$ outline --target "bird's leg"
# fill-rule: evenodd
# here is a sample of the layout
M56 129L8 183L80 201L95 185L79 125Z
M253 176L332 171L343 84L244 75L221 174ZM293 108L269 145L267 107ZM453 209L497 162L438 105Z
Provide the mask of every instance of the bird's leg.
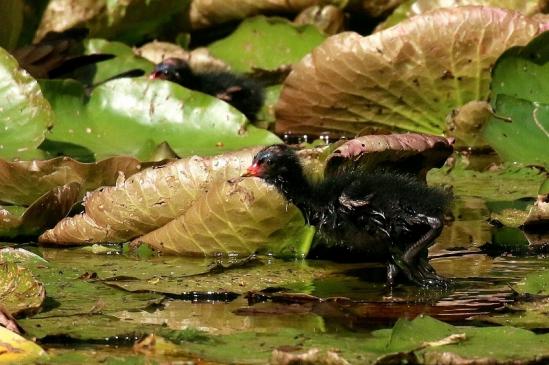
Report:
M410 220L410 223L425 223L431 228L423 236L414 243L408 247L404 254L402 258L406 263L411 264L414 262L418 254L425 249L431 246L433 242L440 234L442 230L443 226L441 219L435 217L431 217L423 215L419 215Z
M407 248L402 257L402 259L408 267L412 268L412 276L417 276L412 281L417 282L423 286L448 286L448 282L443 277L439 276L429 263L427 257L427 249L431 246L433 242L441 233L443 226L441 219L435 217L431 217L423 215L419 215L412 218L410 223L425 223L429 226L429 230L414 243ZM420 255L423 251L424 255Z

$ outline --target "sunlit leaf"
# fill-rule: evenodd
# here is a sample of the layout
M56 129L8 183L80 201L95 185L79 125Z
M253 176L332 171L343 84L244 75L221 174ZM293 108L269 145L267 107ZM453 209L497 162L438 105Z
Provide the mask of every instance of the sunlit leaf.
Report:
M297 207L288 203L275 187L258 178L249 178L214 185L208 189L207 193L200 196L184 214L158 229L134 240L149 244L158 250L193 256L245 255L261 252L284 256L304 257L308 251L315 231L306 226L303 216Z
M386 21L380 24L376 29L381 30L393 26L406 19L436 9L472 5L489 6L510 9L519 11L527 15L531 15L540 11L540 0L408 0L401 5L388 17Z
M24 158L35 152L36 147L43 141L48 128L52 126L53 120L53 114L49 103L43 96L38 84L27 72L20 69L15 59L4 50L0 48L0 128L2 132L0 136L0 157L7 159L18 157Z
M110 42L104 39L89 39L84 42L85 54L103 53L116 55L117 56L113 59L101 62L95 65L96 71L92 81L95 83L100 82L119 74L134 69L141 69L147 74L153 70L153 64L147 60L136 55L131 47L121 42Z
M341 134L354 135L370 128L390 128L436 134L442 134L445 129L444 122L448 113L470 101L487 99L491 67L499 55L512 46L525 44L542 30L540 24L516 12L486 7L463 7L448 9L440 9L403 21L396 26L366 37L348 32L332 36L294 67L292 72L286 80L276 109L277 121L276 130L282 133L286 132L319 134L325 130Z
M0 363L5 364L21 364L39 361L47 358L46 352L38 345L32 341L26 339L5 328L0 326Z
M525 47L519 47L508 50L498 60L493 71L491 103L495 112L486 125L483 132L483 137L498 153L503 160L549 166L549 120L549 62L549 31L535 39Z
M227 180L241 175L251 163L253 156L258 149L249 149L209 158L196 156L179 160L158 168L147 169L120 182L114 187L106 187L89 195L86 199L86 213L65 219L52 230L45 233L41 238L42 242L84 244L95 242L123 242L142 235L160 227L184 213L203 192L214 182Z
M228 104L214 97L186 89L174 83L160 80L130 79L122 79L109 82L94 89L88 101L81 84L69 81L48 81L43 83L43 88L54 109L56 116L56 125L48 137L51 141L78 144L92 151L97 159L118 155L134 156L142 160L149 159L158 145L166 141L178 155L183 156L195 154L210 155L245 147L275 143L280 141L273 133L252 126L242 114Z
M46 230L52 227L67 215L74 204L78 201L81 190L80 184L74 182L64 185L55 187L41 196L28 207L0 206L0 237L6 238L21 237L36 237Z
M42 195L56 187L75 182L81 184L84 191L90 191L102 186L114 185L121 173L127 178L141 169L140 161L131 157L119 156L103 160L96 163L82 163L67 157L61 157L48 160L37 160L8 162L0 159L0 202L26 206L31 204Z
M44 301L46 295L44 286L41 282L37 281L31 272L27 269L11 262L0 263L0 301L5 308L14 316L31 315L39 311Z
M246 20L229 36L210 45L208 49L213 56L226 62L235 72L250 72L255 68L267 70L275 70L281 66L295 63L323 41L325 37L316 27L307 25L303 26L296 26L286 20L278 18L255 17Z

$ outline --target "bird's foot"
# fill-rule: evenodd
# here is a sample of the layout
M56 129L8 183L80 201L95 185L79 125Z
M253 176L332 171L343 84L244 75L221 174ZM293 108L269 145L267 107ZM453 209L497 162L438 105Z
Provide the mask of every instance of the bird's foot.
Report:
M411 282L421 287L428 288L435 288L446 289L451 287L451 281L437 274L433 267L431 266L426 258L421 258L412 263L408 263L397 257L393 256L392 261L387 264L387 286L395 286L397 274L401 273Z

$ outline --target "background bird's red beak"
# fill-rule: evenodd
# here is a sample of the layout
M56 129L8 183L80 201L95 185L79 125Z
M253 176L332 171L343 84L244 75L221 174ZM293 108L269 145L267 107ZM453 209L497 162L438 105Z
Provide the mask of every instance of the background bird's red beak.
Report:
M242 177L258 176L260 171L260 168L258 164L256 163L254 163L250 166L249 166L246 173L242 174Z
M149 75L149 79L153 80L154 79L165 79L164 74L160 71L154 71Z

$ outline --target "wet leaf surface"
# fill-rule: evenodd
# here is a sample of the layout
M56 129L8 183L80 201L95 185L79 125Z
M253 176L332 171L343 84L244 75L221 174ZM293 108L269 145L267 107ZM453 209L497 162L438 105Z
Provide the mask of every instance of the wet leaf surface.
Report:
M242 114L228 104L208 95L186 89L174 83L160 80L128 79L121 79L109 82L94 89L88 102L82 85L69 80L44 82L42 86L56 114L56 125L47 139L56 142L67 142L80 145L93 152L96 160L117 155L134 156L141 160L147 160L151 158L157 146L166 141L180 157L194 154L205 155L212 155L241 148L276 143L280 140L268 131L257 128L250 124Z
M52 126L54 117L50 106L44 97L38 83L26 72L20 69L15 59L3 49L0 49L0 109L2 113L0 119L0 127L2 131L0 139L0 157L5 159L36 157L36 148L44 139L48 128Z

